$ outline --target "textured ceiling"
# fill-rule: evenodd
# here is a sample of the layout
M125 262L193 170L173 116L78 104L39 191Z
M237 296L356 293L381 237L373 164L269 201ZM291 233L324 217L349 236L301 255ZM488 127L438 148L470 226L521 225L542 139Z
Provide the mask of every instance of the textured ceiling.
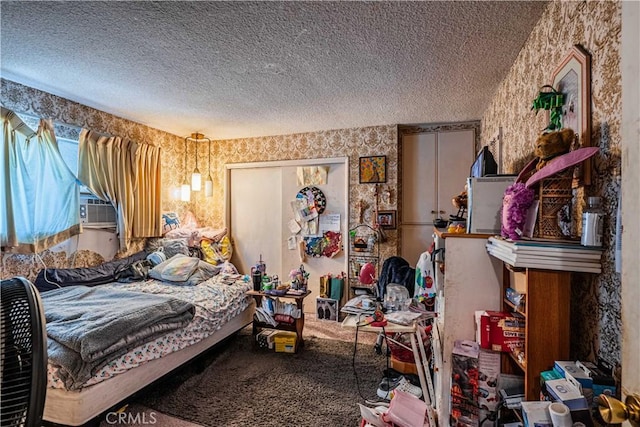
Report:
M547 3L539 1L351 2L276 2L140 1L136 2L102 1L60 2L0 1L1 77L184 137L197 130L215 139L275 135L385 124L439 123L479 119L497 87L515 59Z

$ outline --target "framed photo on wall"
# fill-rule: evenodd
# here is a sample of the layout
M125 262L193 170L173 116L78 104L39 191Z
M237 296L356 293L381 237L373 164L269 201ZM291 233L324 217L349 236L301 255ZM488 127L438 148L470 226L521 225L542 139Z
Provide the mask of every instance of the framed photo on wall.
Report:
M577 140L577 147L591 147L591 63L589 53L579 45L574 45L571 50L552 74L552 86L558 91L564 95L564 102L561 121L563 128L571 128L575 133ZM590 185L590 175L591 163L588 158L583 164L580 180L585 185Z
M359 162L359 183L384 183L387 181L386 172L386 156L370 156L368 157L360 157Z
M377 222L382 228L387 229L396 229L397 225L396 224L396 210L382 210L377 212Z

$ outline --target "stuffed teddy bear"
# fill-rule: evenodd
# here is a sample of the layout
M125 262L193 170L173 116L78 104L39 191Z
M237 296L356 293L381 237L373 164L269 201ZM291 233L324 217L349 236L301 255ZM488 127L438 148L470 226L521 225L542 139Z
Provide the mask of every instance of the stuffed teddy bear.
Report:
M542 134L537 140L534 152L535 156L539 159L535 169L539 170L546 165L548 161L558 156L569 152L574 141L574 130L567 128L560 130Z

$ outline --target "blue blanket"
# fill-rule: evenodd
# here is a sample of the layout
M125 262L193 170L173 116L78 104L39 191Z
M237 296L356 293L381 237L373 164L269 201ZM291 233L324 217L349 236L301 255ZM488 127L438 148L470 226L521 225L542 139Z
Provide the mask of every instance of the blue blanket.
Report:
M195 307L189 302L167 296L97 287L72 286L51 291L41 294L47 325L49 361L60 368L60 375L68 389L78 389L95 371L114 358L121 355L143 343L173 330L183 327L193 319Z

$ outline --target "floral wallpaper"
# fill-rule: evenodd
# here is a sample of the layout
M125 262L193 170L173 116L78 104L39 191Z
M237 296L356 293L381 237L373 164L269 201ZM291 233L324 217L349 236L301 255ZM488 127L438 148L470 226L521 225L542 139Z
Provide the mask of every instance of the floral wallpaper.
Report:
M544 114L535 115L529 108L541 85L548 84L553 71L574 44L581 44L592 56L592 142L601 149L593 165L593 184L582 191L578 196L599 195L603 197L606 213L603 273L599 275L574 274L572 305L572 357L592 360L599 356L617 364L620 360L621 319L620 306L620 275L613 270L615 215L619 196L621 95L620 62L619 56L621 20L620 2L589 1L552 1L532 33L483 116L480 125L474 124L479 146L490 143L490 139L502 128L503 142L503 173L515 173L532 156L534 140L546 125ZM383 190L389 190L393 196L378 207L385 210L398 210L398 126L388 125L267 137L212 141L210 166L207 148L198 145L198 163L204 178L210 170L214 185L214 197L206 198L203 192L192 193L191 202L180 202L172 195L195 166L196 147L191 142L184 151L184 136L176 136L31 88L2 79L1 104L7 108L39 117L52 118L64 129L82 127L159 146L162 150L163 211L175 211L181 216L189 210L195 214L200 224L215 227L224 227L224 165L228 163L348 156L350 166L350 199L349 228L357 224L355 205L359 200L372 200L376 185L358 183L358 158L364 156L387 155L387 181ZM2 278L20 274L32 279L42 267L80 267L99 264L104 261L99 255L82 251L71 254L46 251L35 256L2 254ZM382 259L398 253L398 234L396 230L387 230L388 241L380 247ZM401 132L422 131L434 127L402 127ZM373 206L364 213L364 222L372 223ZM137 242L129 252L140 249L145 242Z
M571 340L572 357L589 360L601 357L615 364L620 363L621 327L620 275L614 271L615 218L620 192L619 180L620 170L621 81L620 60L621 2L597 1L552 1L534 29L482 118L482 138L485 145L502 127L504 172L517 173L532 155L536 139L547 124L543 112L537 115L530 109L540 87L551 82L552 73L575 44L579 44L589 52L591 57L591 95L592 145L600 148L592 166L592 185L575 192L583 204L588 196L597 195L603 198L605 213L603 274L573 274Z
M162 180L165 191L163 195L163 208L183 213L185 208L182 204L171 199L168 189L171 183L178 182L179 178L177 174L183 171L167 167L175 162L176 157L182 159L184 151L182 138L79 104L57 96L4 79L0 79L1 87L0 103L5 107L19 113L23 113L29 116L53 119L56 124L56 134L64 137L77 138L80 128L85 127L103 133L120 136L137 141L162 147ZM56 268L64 268L94 266L107 261L99 254L85 250L68 253L51 248L39 254L25 255L2 253L2 268L0 272L0 278L21 275L33 281L38 273L43 267ZM143 248L145 242L141 240L132 243L128 253L119 253L116 257L126 256ZM27 120L29 125L37 124L37 120Z
M225 164L332 157L349 157L350 201L373 200L376 185L372 184L359 184L358 167L360 156L385 155L387 162L387 182L381 185L380 191L387 190L397 195L398 176L397 126L389 125L361 128L335 130L289 135L242 139L213 141L211 145L211 164L209 165L208 145L200 144L197 148L199 169L205 178L210 171L214 185L214 197L206 198L203 191L191 193L191 202L181 202L174 197L175 191L195 167L196 145L192 142L188 143L185 154L184 137L176 136L13 82L2 79L2 105L10 109L37 117L52 118L58 125L55 130L68 136L75 133L79 127L86 127L96 131L128 138L162 147L162 159L163 211L177 212L181 217L189 210L194 213L200 225L220 228L224 226L224 196ZM82 253L65 254L48 250L36 255L24 255L2 254L3 267L1 277L8 277L20 274L32 280L42 267L84 267L105 262L98 254ZM386 230L387 240L380 248L382 259L397 253L397 230ZM392 197L388 200L381 198L380 210L397 210L397 197ZM363 222L371 224L374 208L372 204L364 213ZM357 224L356 212L352 210L349 217L349 229ZM141 249L145 242L137 242L127 254L117 254L123 256Z
M219 201L212 206L209 214L212 222L222 224L224 215L224 207L222 200L224 185L224 165L228 163L239 163L265 161L342 157L349 157L349 198L351 206L349 214L349 229L358 224L357 211L353 207L360 200L370 201L374 199L376 184L359 184L359 157L379 155L385 155L387 163L387 182L380 185L380 191L390 189L392 194L397 194L398 172L397 126L393 125L332 130L309 133L242 139L215 141L212 154L212 172L214 183L214 199ZM385 230L388 239L380 248L381 260L397 253L397 230ZM391 197L387 203L380 197L379 210L397 210L397 197ZM364 213L363 222L371 225L373 221L374 204L370 203Z

